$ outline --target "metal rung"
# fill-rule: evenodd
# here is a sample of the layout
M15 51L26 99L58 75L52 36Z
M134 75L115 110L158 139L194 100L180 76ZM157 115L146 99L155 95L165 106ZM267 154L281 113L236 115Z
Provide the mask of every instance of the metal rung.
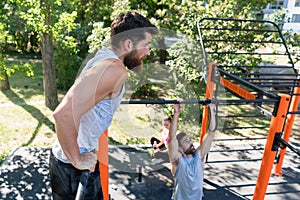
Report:
M300 111L290 111L292 112L288 112L287 114L300 114Z
M269 126L249 126L245 127L231 127L221 128L217 130L228 130L243 129L251 129L255 128L262 129L269 128Z
M208 54L221 54L219 55L229 54L244 55L287 55L289 54L273 53L263 53L247 52L238 52L240 53L234 52L224 52L210 51L205 52Z

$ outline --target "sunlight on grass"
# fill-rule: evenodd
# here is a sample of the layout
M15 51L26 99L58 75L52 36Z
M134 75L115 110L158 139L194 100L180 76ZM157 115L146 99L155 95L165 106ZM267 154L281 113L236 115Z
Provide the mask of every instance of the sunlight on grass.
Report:
M9 79L11 90L5 91L0 91L0 107L1 111L0 116L0 137L1 141L0 152L0 162L10 153L16 148L24 145L35 146L51 146L55 139L52 114L51 110L44 105L43 84L42 86L43 79L41 75L42 71L42 65L39 63L34 66L35 76L33 77L27 77L23 74L18 72L12 75Z

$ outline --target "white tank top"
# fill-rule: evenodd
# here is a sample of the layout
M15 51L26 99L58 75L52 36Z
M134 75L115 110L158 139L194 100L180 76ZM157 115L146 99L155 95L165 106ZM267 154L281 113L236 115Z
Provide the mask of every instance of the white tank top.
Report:
M124 84L120 93L116 98L104 100L101 101L97 104L90 110L81 117L79 126L77 142L81 153L88 152L95 150L98 146L98 139L105 130L110 126L113 116L115 112L119 106L125 90L125 86ZM83 71L95 66L96 63L102 61L106 59L119 59L115 53L107 48L98 51L94 57L90 60L84 68ZM52 148L53 153L56 158L66 163L70 163L67 158L64 154L58 140L54 144Z
M179 161L179 163L176 169L175 176L174 194L173 195L174 200L202 200L203 194L203 183L204 173L203 166L202 162L198 153L196 153L190 158L186 158L182 156L180 156Z

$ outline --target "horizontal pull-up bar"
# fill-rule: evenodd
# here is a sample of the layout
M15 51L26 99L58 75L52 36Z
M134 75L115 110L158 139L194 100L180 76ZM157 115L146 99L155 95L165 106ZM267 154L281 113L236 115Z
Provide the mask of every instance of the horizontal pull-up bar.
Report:
M235 99L227 100L207 99L192 99L190 100L183 100L180 102L176 100L137 100L121 101L121 104L179 104L177 103L186 104L197 104L206 105L211 103L216 104L230 104L249 103L275 103L279 101L276 99L239 99L233 100Z
M213 102L212 101L211 99L198 100L196 99L192 100L194 99L190 100L183 100L180 102L176 100L138 100L122 101L121 104L176 104L180 103L185 104L197 104L206 105Z

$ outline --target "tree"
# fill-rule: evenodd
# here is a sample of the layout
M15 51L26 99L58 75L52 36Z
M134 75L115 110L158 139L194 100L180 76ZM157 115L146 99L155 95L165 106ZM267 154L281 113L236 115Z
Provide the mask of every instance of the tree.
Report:
M10 88L8 77L7 70L6 66L7 64L3 58L2 54L0 52L0 90L9 90Z
M54 58L53 42L52 37L53 34L51 28L47 29L47 27L51 27L52 25L51 8L52 8L51 4L51 0L41 0L41 10L44 15L44 27L45 27L41 33L41 43L43 67L44 83L45 105L51 109L54 110L57 105L58 105L58 101L56 83L55 69Z
M56 86L55 69L53 52L52 33L53 22L51 14L53 6L53 0L34 0L30 1L14 0L10 0L1 3L2 8L1 12L6 15L1 16L3 20L2 24L3 24L6 35L2 44L7 47L12 44L17 50L26 50L30 51L31 46L30 42L31 35L35 35L37 39L41 39L43 67L44 83L45 105L51 109L54 109L58 103L58 99L57 95ZM6 77L18 69L25 70L19 67L12 67L10 68L6 67L0 67L3 76ZM29 66L25 64L24 67ZM28 71L33 70L29 68ZM59 4L59 1L55 2Z
M0 36L1 34L0 43L0 90L10 90L9 77L17 71L24 72L28 76L34 75L33 74L32 66L28 64L22 66L10 64L6 61L5 54L8 48L18 48L21 46L19 41L24 41L16 35L23 35L23 32L19 30L24 30L22 21L19 17L19 11L18 2L10 1L7 2L3 0L0 4Z
M2 38L0 41L0 90L6 90L10 89L10 87L7 72L7 64L3 57L2 52L3 54L2 50L5 43L5 39L2 39L5 38L5 31L3 30L4 26L4 25L0 23L0 35L2 35Z

